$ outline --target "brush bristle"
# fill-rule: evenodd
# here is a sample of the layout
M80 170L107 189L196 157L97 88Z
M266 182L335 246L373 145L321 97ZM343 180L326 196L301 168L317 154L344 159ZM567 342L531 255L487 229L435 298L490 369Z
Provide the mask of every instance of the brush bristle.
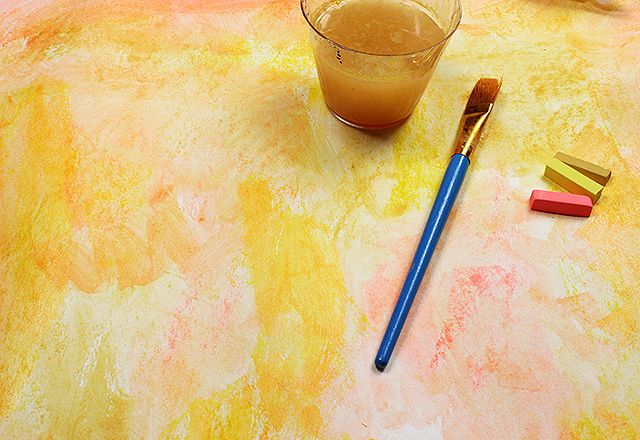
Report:
M467 108L494 103L501 86L502 81L495 78L480 78L477 82L467 102Z

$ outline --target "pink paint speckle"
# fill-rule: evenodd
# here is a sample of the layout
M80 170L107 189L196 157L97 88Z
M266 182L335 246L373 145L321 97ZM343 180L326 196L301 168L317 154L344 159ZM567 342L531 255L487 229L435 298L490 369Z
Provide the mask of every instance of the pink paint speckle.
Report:
M483 266L466 268L455 275L455 283L451 290L448 309L450 316L445 322L435 345L435 352L431 358L430 367L435 368L446 356L447 351L453 347L457 335L465 330L465 321L474 313L478 299L488 297L495 301L503 302L505 306L504 310L508 313L509 307L509 302L513 295L516 284L516 278L514 269L507 270L500 266Z

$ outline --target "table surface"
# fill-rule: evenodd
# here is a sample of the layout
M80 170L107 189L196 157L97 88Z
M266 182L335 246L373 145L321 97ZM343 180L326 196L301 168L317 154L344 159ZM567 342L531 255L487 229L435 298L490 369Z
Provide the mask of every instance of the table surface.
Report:
M640 260L640 6L635 0L621 0L604 9L587 0L466 0L461 24L413 118L395 132L371 136L336 122L324 105L297 1L127 0L1 0L0 5L0 437L4 438L231 438L421 439L530 438L636 438L640 428ZM458 120L474 81L481 75L504 76L504 85L463 189L388 370L382 375L373 370L372 361L447 161ZM613 169L612 178L588 220L530 212L527 205L531 190L555 188L542 178L544 164L559 150Z

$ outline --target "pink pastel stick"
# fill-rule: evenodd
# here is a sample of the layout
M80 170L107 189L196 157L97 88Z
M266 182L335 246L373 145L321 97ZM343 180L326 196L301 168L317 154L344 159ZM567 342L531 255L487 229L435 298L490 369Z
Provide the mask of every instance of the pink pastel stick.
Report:
M530 206L532 210L558 214L584 217L588 217L592 213L593 204L589 196L566 193L556 192L541 190L533 190L530 199Z

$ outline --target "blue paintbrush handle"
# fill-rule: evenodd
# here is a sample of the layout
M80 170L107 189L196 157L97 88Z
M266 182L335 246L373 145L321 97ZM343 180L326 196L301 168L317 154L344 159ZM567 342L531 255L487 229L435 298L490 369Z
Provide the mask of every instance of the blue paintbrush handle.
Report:
M463 181L469 165L469 159L461 154L454 154L451 159L442 181L410 268L391 317L375 360L375 367L382 372L387 365L402 329L423 277L432 256Z

